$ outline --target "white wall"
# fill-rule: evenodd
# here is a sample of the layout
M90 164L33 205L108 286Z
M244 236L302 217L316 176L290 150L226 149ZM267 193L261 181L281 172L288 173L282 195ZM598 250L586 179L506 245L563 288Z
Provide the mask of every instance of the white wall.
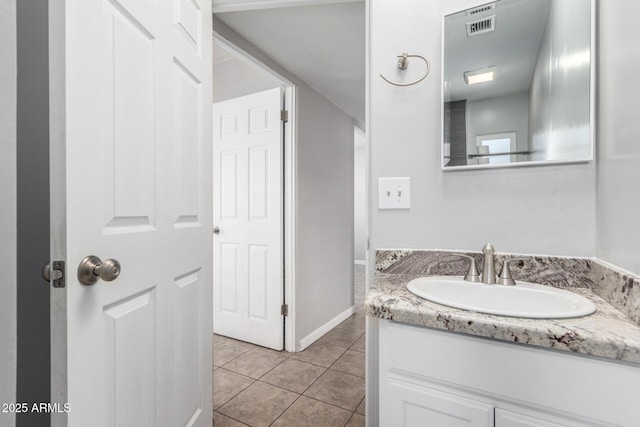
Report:
M297 112L298 121L297 150L296 289L296 336L301 339L309 335L317 329L349 308L353 303L354 238L353 225L354 214L353 191L354 143L353 120L336 107L307 86L299 86Z
M237 58L233 58L220 62L214 63L213 68L213 101L214 103L231 99L263 91L281 86L279 82L266 74L258 70Z
M368 208L366 195L367 187L367 157L366 138L364 132L360 129L356 127L354 130L354 260L365 262L367 233L366 224Z
M598 178L597 182L598 228L596 257L640 275L640 223L638 214L640 210L640 187L638 183L638 170L640 163L640 122L638 117L640 94L638 75L640 68L640 57L638 53L637 18L640 14L640 3L636 0L621 0L613 2L599 1L599 32L598 53L599 57L598 100L598 133L597 156Z
M527 91L506 96L467 102L467 153L476 153L476 136L481 135L516 131L516 151L528 151L528 132L529 98Z
M590 9L584 6L584 0L551 1L549 18L542 41L530 89L530 121L529 128L533 154L530 160L560 160L570 158L588 158L590 153L588 143L590 135L589 120L590 114L589 92L584 89L590 85L589 49L590 45Z
M258 50L220 20L214 17L214 31L296 85L296 117L297 123L296 146L296 218L295 231L296 237L295 260L295 342L298 347L301 340L316 331L353 305L353 257L354 253L353 232L354 211L353 196L354 138L352 118L336 107L297 77Z
M0 190L3 200L0 206L0 269L3 275L0 298L0 403L16 402L16 248L17 244L16 229L16 168L16 96L17 91L16 38L16 0L0 0L0 73L0 134ZM12 426L15 421L15 414L0 412L0 426Z
M441 16L484 3L479 0L441 0L437 1L403 0L394 1L370 0L370 121L369 126L372 183L380 176L411 176L411 209L402 211L381 211L374 208L371 217L371 251L380 248L434 248L479 250L485 242L493 242L498 252L534 253L554 255L593 256L595 252L595 162L570 165L442 172L440 166L441 126ZM404 88L393 87L382 80L378 74L393 75L397 55L403 52L425 55L431 62L431 74L420 84ZM372 185L370 206L377 206L377 189Z

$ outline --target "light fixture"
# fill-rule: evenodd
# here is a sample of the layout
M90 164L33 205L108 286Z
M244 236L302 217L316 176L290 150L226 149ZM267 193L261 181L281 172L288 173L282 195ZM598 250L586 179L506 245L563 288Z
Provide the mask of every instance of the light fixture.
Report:
M493 81L495 77L497 70L495 66L491 66L472 71L464 71L464 79L466 84L470 85L484 82Z

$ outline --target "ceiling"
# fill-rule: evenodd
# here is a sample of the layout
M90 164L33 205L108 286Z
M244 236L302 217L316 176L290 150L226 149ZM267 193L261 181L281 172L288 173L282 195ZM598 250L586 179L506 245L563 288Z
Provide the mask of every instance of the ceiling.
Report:
M446 17L445 21L444 44L445 48L444 73L448 86L446 96L447 100L453 101L465 99L470 100L487 99L528 90L533 73L549 13L550 0L535 1L515 0L503 0L495 3L495 8L488 11L470 16L464 11ZM495 81L471 85L466 84L463 77L464 72L484 68L491 66L497 66ZM465 23L495 14L495 31L468 37Z
M217 17L265 54L302 80L354 119L356 125L363 127L365 111L365 1L353 1L306 6L297 6L301 1L274 2L274 4L293 4L289 7L271 7L266 9L216 13ZM214 51L214 55L225 55ZM217 10L226 10L222 6ZM218 56L217 60L225 59Z

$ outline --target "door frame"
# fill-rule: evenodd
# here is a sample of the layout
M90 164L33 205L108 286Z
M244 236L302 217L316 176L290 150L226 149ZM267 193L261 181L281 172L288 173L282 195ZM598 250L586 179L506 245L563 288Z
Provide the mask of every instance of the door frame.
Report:
M288 314L284 319L284 350L290 352L296 352L295 341L295 246L296 166L295 138L297 134L296 105L296 85L290 80L267 65L233 42L216 31L214 20L213 43L233 53L234 56L249 65L262 71L280 82L284 92L284 107L288 112L288 121L284 123L284 132L283 151L284 155L283 168L283 260L284 265L283 272L284 287L283 291L284 299L282 303L288 305Z

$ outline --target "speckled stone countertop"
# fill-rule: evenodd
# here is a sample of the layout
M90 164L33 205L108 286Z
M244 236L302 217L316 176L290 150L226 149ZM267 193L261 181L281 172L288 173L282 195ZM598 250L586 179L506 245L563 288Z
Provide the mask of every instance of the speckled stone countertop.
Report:
M635 293L638 289L638 279L612 271L602 272L608 268L591 260L584 259L533 257L518 268L514 267L512 271L515 279L550 285L560 288L568 289L593 301L597 308L596 313L585 317L569 319L526 319L485 314L448 307L419 298L406 290L406 284L414 278L432 275L464 275L469 263L444 251L378 251L376 258L376 274L365 301L365 313L369 316L415 325L586 355L640 364L640 327L633 315L637 313L640 300L630 303L629 288ZM610 296L622 292L626 297L608 302L598 295ZM496 268L498 272L501 261L512 256L498 254ZM481 257L478 253L464 253L477 257L479 267ZM612 277L617 275L620 283L613 283ZM625 290L614 290L620 285Z

